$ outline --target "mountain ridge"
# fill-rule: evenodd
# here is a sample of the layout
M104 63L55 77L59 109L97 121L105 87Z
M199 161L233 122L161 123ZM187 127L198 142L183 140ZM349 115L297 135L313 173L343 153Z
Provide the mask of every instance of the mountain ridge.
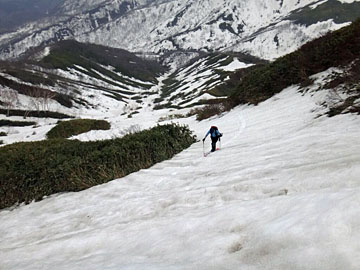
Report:
M146 52L161 54L171 51L203 50L208 52L231 49L236 51L249 53L264 59L273 59L290 52L306 42L325 33L330 30L336 30L344 23L350 22L353 18L346 19L346 15L334 22L336 11L332 5L344 6L343 14L360 10L360 1L338 1L334 0L322 1L309 0L288 2L273 0L267 3L249 1L236 3L226 0L220 2L209 0L201 2L191 1L138 1L96 1L92 10L90 4L83 13L79 12L64 21L47 22L44 27L33 25L31 31L24 28L17 29L19 34L9 34L0 36L0 59L17 57L22 54L30 47L42 45L64 39L75 39L81 42L88 42L113 47L123 48L129 51ZM318 10L328 10L328 16L314 15L314 18L319 17L320 22L303 25L299 24L299 18L291 18L291 14L302 11L305 15ZM272 49L265 53L263 47Z

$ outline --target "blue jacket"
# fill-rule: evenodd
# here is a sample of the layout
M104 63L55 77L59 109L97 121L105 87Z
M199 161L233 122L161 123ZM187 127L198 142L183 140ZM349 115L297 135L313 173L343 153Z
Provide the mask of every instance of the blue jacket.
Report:
M211 137L216 138L216 137L220 137L223 135L216 129L212 134L211 132ZM205 139L210 133L210 129L206 134L204 138Z

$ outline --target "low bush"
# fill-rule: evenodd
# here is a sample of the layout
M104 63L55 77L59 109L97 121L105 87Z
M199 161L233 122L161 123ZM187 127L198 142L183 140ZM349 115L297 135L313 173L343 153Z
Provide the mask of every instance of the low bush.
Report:
M360 92L358 95L352 96L347 98L338 104L332 107L330 107L328 112L327 113L328 116L331 117L341 114L345 112L352 113L360 114L360 107L359 102L356 106L355 101L360 99Z
M224 110L223 111L223 106L220 104L209 104L211 105L207 105L201 108L196 108L193 113L194 113L198 116L195 118L199 121L206 119L218 114L222 113Z
M0 132L0 136L7 136L7 133L5 132Z
M168 121L176 119L185 118L186 116L182 114L173 114L165 116L159 118L158 121L159 122Z
M195 142L195 138L187 127L176 125L162 125L137 133L127 135L121 138L92 142L82 142L75 140L56 139L37 142L25 142L8 145L1 148L0 157L0 208L10 207L17 203L28 202L35 200L40 200L45 196L61 192L80 191L95 185L101 184L151 166L156 163L170 158Z
M26 95L32 97L38 97L53 96L52 98L64 106L70 108L72 107L72 100L71 96L59 93L54 92L50 90L36 86L29 85L11 80L0 75L0 85L6 86L12 89L17 91L20 94Z
M28 121L18 121L4 120L0 120L0 127L3 126L15 126L19 127L30 126L36 125L36 122Z
M222 113L226 111L229 111L233 106L231 102L230 102L226 99L218 99L214 100L210 100L204 101L208 104L206 106L199 108L192 109L187 115L189 117L193 115L196 115L196 120L200 121Z
M68 138L72 136L78 135L92 130L109 130L110 128L110 123L104 120L82 119L74 119L76 120L62 121L61 121L53 128L47 133L47 138L49 139Z
M73 116L70 116L62 113L49 111L35 111L17 110L10 110L9 112L9 116L20 116L27 117L46 118L64 119L67 118L73 118ZM2 114L7 115L8 111L5 109L0 109L0 114Z
M17 69L13 68L15 69L10 69L6 71L6 73L21 80L22 81L27 82L31 84L40 85L55 86L55 84L54 80L50 79L39 73L39 74L34 73L36 72L32 72L22 69Z

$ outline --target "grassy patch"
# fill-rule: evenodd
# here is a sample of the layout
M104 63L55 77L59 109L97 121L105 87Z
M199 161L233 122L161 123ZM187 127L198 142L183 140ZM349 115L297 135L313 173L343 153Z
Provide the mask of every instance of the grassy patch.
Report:
M47 138L49 139L68 138L72 136L77 135L93 130L106 130L110 129L110 123L104 120L81 119L74 119L76 120L62 121L60 122L53 128L47 133Z
M45 196L61 192L78 191L119 178L141 169L147 168L158 162L168 159L194 143L195 139L187 127L175 125L163 125L152 129L129 135L117 139L93 142L82 142L75 140L66 140L62 139L13 144L3 147L0 153L0 199L0 208L8 207L20 202L30 202L34 200L40 200Z

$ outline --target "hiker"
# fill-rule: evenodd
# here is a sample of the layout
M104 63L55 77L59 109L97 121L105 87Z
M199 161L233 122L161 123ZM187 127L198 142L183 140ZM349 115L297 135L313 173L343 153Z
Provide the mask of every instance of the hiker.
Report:
M220 137L222 137L222 132L221 134L216 126L211 126L210 130L208 131L203 139L203 143L205 141L206 137L210 134L211 139L212 141L211 145L212 147L211 152L214 152L216 149L216 144Z

